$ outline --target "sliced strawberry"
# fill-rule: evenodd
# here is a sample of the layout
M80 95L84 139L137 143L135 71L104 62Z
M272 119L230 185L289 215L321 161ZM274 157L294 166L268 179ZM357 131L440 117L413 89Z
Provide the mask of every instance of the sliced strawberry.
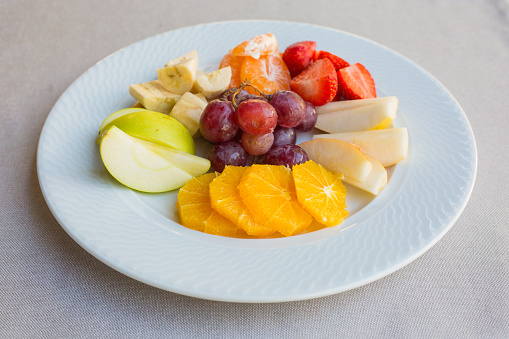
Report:
M374 81L371 75L365 67L359 63L340 69L337 74L339 87L338 91L345 99L350 100L372 98L376 98L376 90Z
M333 64L337 72L338 70L342 68L350 66L348 62L333 54L325 51L317 51L316 55L316 59L321 59L326 58L330 60Z
M316 42L312 41L301 41L293 44L287 47L283 55L283 59L285 62L291 74L292 78L296 76L300 73L315 59L316 49Z
M338 89L337 74L331 61L327 58L323 59L317 60L311 64L291 81L290 86L291 90L300 95L304 100L309 102L316 106L321 106L333 100L337 93Z

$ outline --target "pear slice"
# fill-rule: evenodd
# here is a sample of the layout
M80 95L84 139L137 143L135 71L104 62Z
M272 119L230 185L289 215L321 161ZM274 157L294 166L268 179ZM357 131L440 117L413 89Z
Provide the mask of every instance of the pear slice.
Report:
M315 127L329 133L338 133L360 131L376 129L383 129L389 126L396 117L398 102L397 97L390 97L390 100L379 101L381 104L375 104L365 105L343 109L326 113L318 114L317 121Z
M195 79L198 68L198 53L194 50L178 58L169 61L163 68L157 69L158 79L166 90L176 94L181 95L191 90Z
M365 180L371 172L373 165L359 149L353 145L343 141L334 139L318 138L297 145L304 149L310 159L331 171L339 173L359 181Z
M370 193L374 195L378 195L386 185L388 180L387 176L387 172L385 168L374 158L366 154L364 155L371 163L373 167L370 173L364 180L360 181L352 178L345 175L343 181L351 185L361 189Z
M328 138L342 140L356 145L365 153L373 157L381 163L385 167L391 166L397 163L406 157L408 150L408 132L406 127L401 128L390 128L378 130L325 134L317 134L313 136L313 139L320 138Z
M207 159L181 152L162 146L144 141L130 136L115 126L111 126L102 136L100 144L100 154L105 167L112 176L127 187L144 192L161 192L170 191L181 187L191 179L208 171L210 163Z
M390 102L398 99L394 96L389 97L381 97L365 99L350 100L338 101L333 101L321 106L317 106L316 109L317 114L321 114L333 112L347 109L370 105L381 106L385 105Z

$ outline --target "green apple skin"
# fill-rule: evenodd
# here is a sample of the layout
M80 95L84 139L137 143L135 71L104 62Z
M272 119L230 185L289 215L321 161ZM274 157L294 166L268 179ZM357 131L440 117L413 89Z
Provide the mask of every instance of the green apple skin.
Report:
M191 154L195 154L195 144L192 136L185 126L175 119L165 114L148 110L143 110L120 116L107 124L104 129L108 129L112 126L115 126L124 132L133 137L145 140Z
M109 124L109 123L118 118L122 116L127 114L145 110L147 109L142 108L137 108L131 107L133 108L126 108L116 111L108 116L102 123L99 130L98 134L97 143L99 143L101 138L101 135Z
M130 136L115 126L111 127L103 132L100 144L100 152L103 163L110 174L122 184L132 189L144 192L155 193L170 191L181 187L195 176L200 175L208 171L211 163L206 159L193 155L139 139ZM182 160L186 163L185 167L194 167L194 173L190 174L180 167L176 160ZM171 157L175 153L177 157ZM158 154L165 154L164 157Z

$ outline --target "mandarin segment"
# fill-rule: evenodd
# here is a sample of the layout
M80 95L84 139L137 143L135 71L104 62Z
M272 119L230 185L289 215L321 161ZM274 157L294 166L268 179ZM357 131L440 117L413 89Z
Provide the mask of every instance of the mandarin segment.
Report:
M257 59L250 57L245 57L240 76L243 81L247 80L257 88L267 93L272 93L279 90L289 90L291 79L290 73L279 53L261 57ZM244 89L253 94L259 94L248 86Z
M286 236L290 236L303 231L310 225L313 219L298 203L291 171L288 167L271 165L253 165L245 170L238 187L241 198L257 221L274 225L280 233Z
M209 187L212 207L223 216L230 220L238 227L242 229L249 235L263 237L270 235L276 232L275 228L265 224L259 223L255 221L254 217L243 202L237 187L247 167L231 166L226 166L222 173L210 183Z
M215 172L209 173L193 178L180 189L178 194L176 206L182 225L191 229L211 234L232 237L246 235L243 231L238 229L232 222L222 216L213 209L211 205L209 191L209 185L219 174Z
M232 51L232 55L237 56L248 56L252 57L256 59L260 58L260 56L273 54L277 51L278 45L276 37L271 33L266 33L268 34L257 35L248 40L243 42L235 47Z
M335 173L330 172L320 165L312 161L307 161L306 163L293 166L293 176L298 200L305 210L315 218L315 220L327 226L334 226L339 224L345 219L348 214L345 201L347 191L342 182L343 174Z

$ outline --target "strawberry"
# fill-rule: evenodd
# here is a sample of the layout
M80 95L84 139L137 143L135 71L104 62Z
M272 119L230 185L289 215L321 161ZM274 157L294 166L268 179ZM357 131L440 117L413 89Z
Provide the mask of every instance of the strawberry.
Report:
M290 86L291 90L297 93L305 100L316 106L321 106L333 100L337 93L338 89L337 74L333 64L328 58L317 60L311 64L303 71L301 73L291 80Z
M326 58L330 60L333 64L337 72L338 70L342 68L350 66L350 64L344 60L333 54L325 51L317 51L316 54L316 59L321 59Z
M371 75L365 67L359 63L340 69L337 74L339 88L337 93L342 95L345 99L350 100L372 98L376 98L376 90L374 81Z
M316 52L316 42L312 41L301 41L293 44L287 47L283 55L283 59L285 62L290 72L292 78L296 76L304 70L310 63L314 61Z

